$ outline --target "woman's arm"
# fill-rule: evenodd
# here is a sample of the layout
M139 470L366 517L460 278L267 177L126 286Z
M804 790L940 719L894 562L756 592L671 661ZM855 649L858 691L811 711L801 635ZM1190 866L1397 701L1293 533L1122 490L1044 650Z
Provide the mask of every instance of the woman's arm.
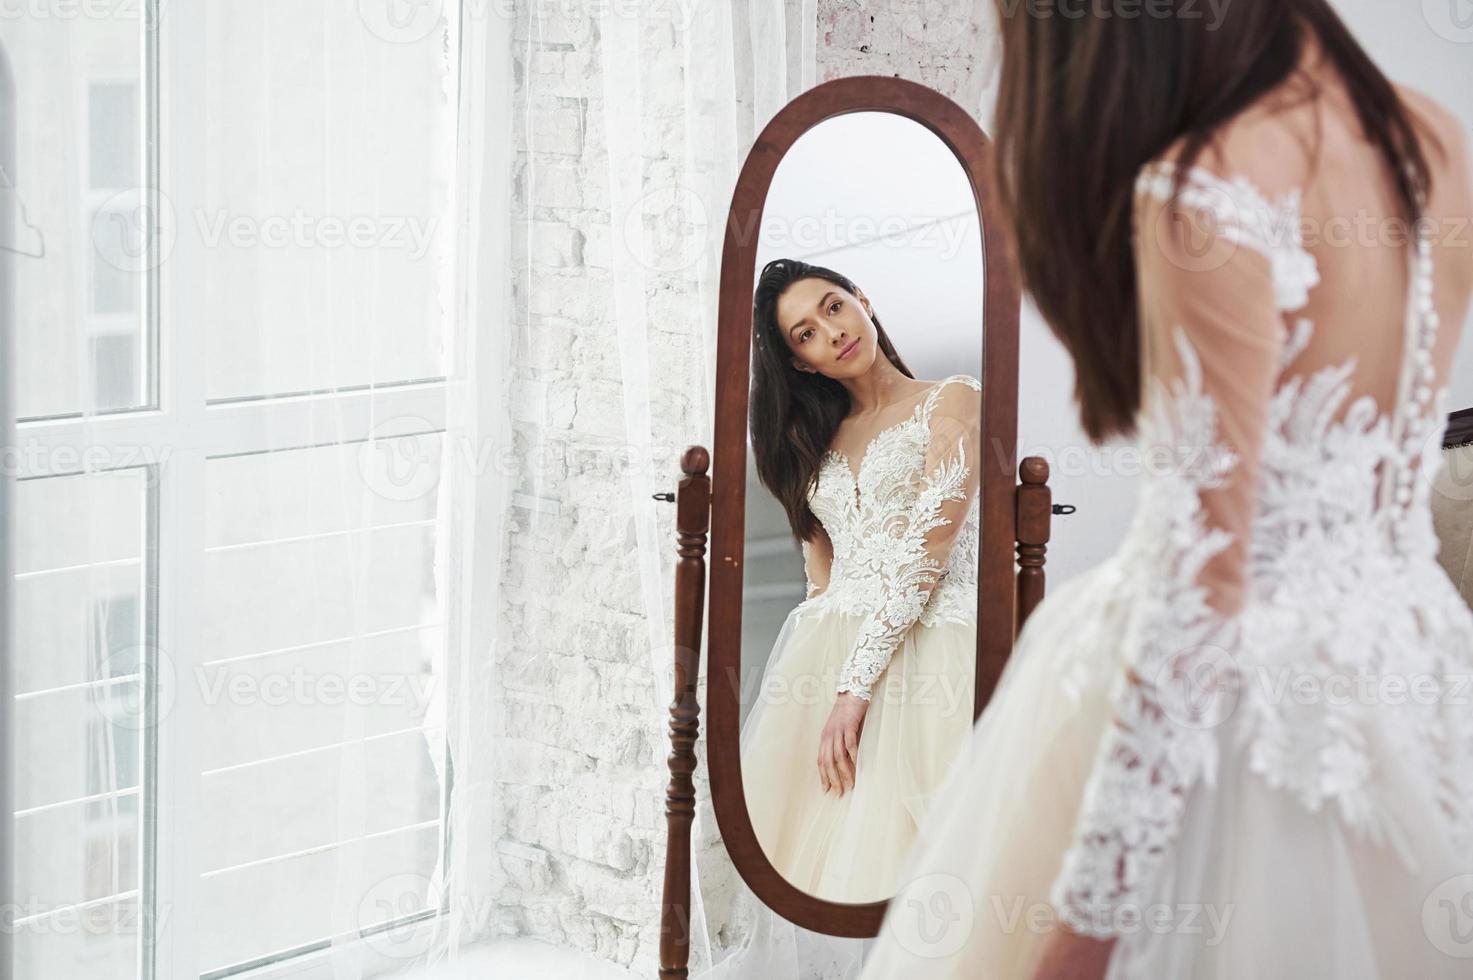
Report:
M925 459L916 477L916 503L897 512L882 533L887 534L891 552L883 563L881 598L875 611L860 625L854 647L841 670L836 702L820 738L818 766L824 790L837 789L840 795L855 784L858 743L873 688L908 631L915 625L944 573L966 517L980 486L980 384L974 379L960 375L937 390L927 421L928 439Z
M1170 176L1146 174L1138 201L1136 241L1146 385L1141 433L1154 469L1144 483L1140 505L1160 526L1150 543L1132 557L1131 622L1121 637L1100 637L1102 649L1116 643L1120 664L1111 695L1114 706L1085 789L1074 837L1053 887L1052 902L1074 934L1060 932L1050 944L1090 951L1080 935L1106 941L1141 922L1178 835L1189 793L1200 784L1212 785L1217 762L1219 725L1227 716L1238 688L1239 617L1246 587L1247 551L1254 517L1260 460L1284 349L1284 328L1273 270L1280 249L1294 249L1296 242L1272 237L1298 231L1273 228L1259 196L1245 184L1198 176L1180 199L1167 203ZM1098 973L1055 973L1038 976L1093 977Z
M837 690L868 702L872 689L910 628L917 622L945 570L964 521L980 486L980 384L974 379L962 375L940 387L928 419L928 444L923 467L917 476L918 494L914 507L896 515L884 530L890 550L881 572L882 584L879 605L860 626L854 648L843 665Z

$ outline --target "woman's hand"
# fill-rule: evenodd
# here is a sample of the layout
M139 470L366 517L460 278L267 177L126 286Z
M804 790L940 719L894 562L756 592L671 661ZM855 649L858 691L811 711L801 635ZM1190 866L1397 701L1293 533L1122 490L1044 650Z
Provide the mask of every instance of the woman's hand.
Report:
M1030 980L1103 980L1115 943L1114 939L1102 940L1080 934L1061 923L1043 940Z
M854 786L859 738L869 703L846 691L839 694L828 720L821 734L818 756L818 766L821 784L825 793L834 790L841 796Z

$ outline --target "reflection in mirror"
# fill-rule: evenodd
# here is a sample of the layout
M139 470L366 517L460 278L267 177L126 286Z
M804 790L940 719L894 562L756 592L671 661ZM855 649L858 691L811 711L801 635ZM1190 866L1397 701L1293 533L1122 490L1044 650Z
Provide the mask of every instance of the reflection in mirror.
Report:
M742 775L751 822L770 862L795 886L821 899L852 903L887 900L893 893L922 813L974 722L983 288L982 238L974 197L964 170L944 143L924 126L894 113L858 112L832 118L807 131L780 162L765 203L754 294L742 644Z

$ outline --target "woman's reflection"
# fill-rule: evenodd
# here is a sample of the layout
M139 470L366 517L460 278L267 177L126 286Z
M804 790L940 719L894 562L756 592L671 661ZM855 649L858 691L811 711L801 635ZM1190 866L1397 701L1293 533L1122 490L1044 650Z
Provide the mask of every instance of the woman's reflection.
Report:
M832 270L787 258L766 264L755 291L750 433L759 478L782 505L805 558L808 597L789 613L777 636L741 736L744 789L754 829L770 861L794 885L826 900L860 903L890 898L923 810L971 727L976 643L980 382L962 373L935 382L916 380L881 326L866 295L848 278Z

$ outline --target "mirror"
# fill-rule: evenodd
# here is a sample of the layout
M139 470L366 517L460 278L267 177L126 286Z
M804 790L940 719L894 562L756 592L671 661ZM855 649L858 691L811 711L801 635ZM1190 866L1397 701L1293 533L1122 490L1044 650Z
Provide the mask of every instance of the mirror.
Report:
M706 745L712 800L725 847L742 879L766 906L802 928L841 937L875 936L902 867L917 815L992 693L1012 648L1018 624L1041 597L1050 505L1043 460L1016 460L1019 291L1007 233L991 185L991 145L974 119L951 99L900 77L860 76L826 81L784 105L753 142L734 187L721 250L713 451L692 447L683 463L677 609L666 900L673 929L685 905L693 745L695 650L707 638ZM774 468L786 429L772 397L777 360L762 387L763 359L794 353L779 325L795 325L807 314L827 351L798 361L833 368L839 350L863 333L861 371L817 370L788 379L829 384L823 424L800 428L801 465ZM855 748L854 788L823 796L818 739L836 703L864 697L868 700ZM762 271L774 258L798 259L842 277L816 282L809 269L772 293L771 336L754 329L754 297ZM850 545L863 513L889 510L894 541L861 555ZM822 562L799 552L793 517L807 508L810 529L836 526ZM897 531L937 501L946 520L908 538ZM947 560L914 574L915 536ZM869 389L843 384L877 367L889 376ZM824 295L835 281L847 282L843 306L830 309ZM679 936L670 939L669 963L682 962L685 948ZM924 509L915 487L935 480ZM859 411L854 414L850 391L869 392ZM701 558L709 514L709 563ZM888 338L883 363L876 320ZM935 634L917 645L920 627Z
M769 861L794 887L825 900L850 903L884 901L894 892L923 810L972 724L976 651L982 339L984 269L981 228L970 180L956 156L936 134L910 117L864 110L830 118L805 131L783 156L766 194L757 245L758 277L773 259L794 263L769 316L754 332L746 493L741 651L741 769L749 819ZM888 384L883 408L843 419L830 437L828 415L789 409L785 424L803 423L829 450L818 463L810 509L821 526L804 559L786 508L758 474L785 480L795 461L784 451L757 458L783 434L750 431L764 421L780 429L771 406L830 396L834 411L853 412L844 382ZM857 672L867 700L846 710L861 711L852 756L839 735L829 739L831 764L820 764L841 676ZM952 501L921 507L925 457L947 451L946 460L963 465ZM810 273L796 262L831 271L854 288Z

